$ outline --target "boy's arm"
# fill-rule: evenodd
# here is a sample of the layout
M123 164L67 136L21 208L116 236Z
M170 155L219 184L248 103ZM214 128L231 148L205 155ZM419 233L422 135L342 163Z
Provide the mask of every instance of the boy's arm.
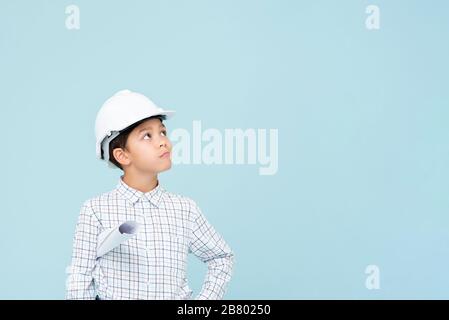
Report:
M98 230L98 221L90 205L86 202L81 209L76 228L74 238L72 260L67 281L67 286L66 299L95 299L96 295L93 282L92 271L95 265L96 259L96 250Z
M226 243L222 237L205 218L198 206L195 203L192 208L194 216L193 234L189 249L194 254L202 261L207 263L208 269L201 291L195 299L200 300L208 299L213 300L222 299L225 293L227 283L230 281L232 274L234 255L231 249Z

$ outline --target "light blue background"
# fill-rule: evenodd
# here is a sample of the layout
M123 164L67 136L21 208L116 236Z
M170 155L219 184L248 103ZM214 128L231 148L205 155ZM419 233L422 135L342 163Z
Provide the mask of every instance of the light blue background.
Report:
M234 276L228 288L226 299L336 299L449 298L449 153L448 144L449 89L449 6L447 1L205 1L0 1L0 64L1 186L0 299L64 299L66 268L70 261L73 233L80 207L85 200L115 187L121 171L109 169L94 157L94 115L106 98L124 87L144 93L160 105L177 111L176 117L166 123L169 128L191 128L193 120L201 120L204 128L275 128L279 130L279 170L275 176L260 176L255 165L177 165L159 177L165 189L194 198L210 221L233 248L236 258ZM191 256L188 271L191 284L197 294L207 267ZM73 4L80 6L81 30L70 31L65 28L65 6ZM368 290L365 286L365 266L372 264L380 266L380 290ZM372 3L380 7L380 30L370 31L365 28L366 6Z

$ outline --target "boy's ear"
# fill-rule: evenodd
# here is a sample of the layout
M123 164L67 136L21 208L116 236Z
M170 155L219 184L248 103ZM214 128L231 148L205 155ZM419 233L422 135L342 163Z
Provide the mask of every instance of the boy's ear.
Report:
M125 166L129 165L131 161L127 152L121 148L115 148L112 153L113 153L113 155L116 160L122 167Z

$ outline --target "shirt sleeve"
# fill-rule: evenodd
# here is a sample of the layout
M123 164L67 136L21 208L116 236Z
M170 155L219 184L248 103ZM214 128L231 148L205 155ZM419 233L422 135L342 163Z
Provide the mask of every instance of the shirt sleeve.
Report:
M96 295L92 273L96 263L96 249L99 226L99 222L90 205L86 202L82 206L76 227L74 237L72 259L67 282L66 299L73 299L80 300L95 299Z
M200 293L194 298L197 300L216 300L223 299L227 285L231 278L232 274L234 260L234 256L233 252L219 233L215 230L202 213L199 207L193 201L192 211L194 219L192 237L189 247L189 251L199 258L203 262L207 264L208 270Z

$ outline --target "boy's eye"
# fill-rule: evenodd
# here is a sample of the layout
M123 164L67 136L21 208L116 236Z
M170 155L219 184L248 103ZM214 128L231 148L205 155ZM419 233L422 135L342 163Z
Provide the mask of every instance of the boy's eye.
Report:
M144 138L146 140L151 139L151 134L149 133L145 133ZM168 135L166 134L168 133L164 130L160 132L162 133L161 134L164 136Z

